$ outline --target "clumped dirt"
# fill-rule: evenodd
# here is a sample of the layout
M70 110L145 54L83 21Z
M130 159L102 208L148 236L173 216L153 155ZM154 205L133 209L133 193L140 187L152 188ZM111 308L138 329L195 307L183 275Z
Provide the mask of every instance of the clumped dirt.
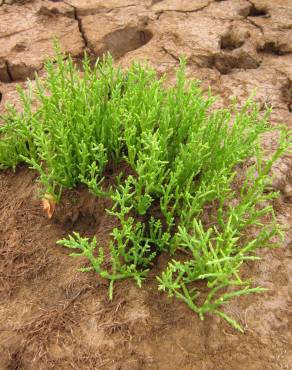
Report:
M45 218L38 197L37 174L21 166L15 172L1 171L0 177L0 369L38 370L43 369L87 369L136 370L140 369L259 370L292 369L291 326L289 315L291 263L292 187L292 158L286 155L273 167L274 188L280 191L281 197L274 204L279 222L289 230L280 249L261 251L262 261L245 265L243 273L254 278L255 283L270 289L264 294L236 299L224 309L245 327L245 334L236 333L228 324L213 316L207 317L203 322L182 303L169 299L157 290L155 275L166 265L166 256L161 255L147 282L140 290L131 280L116 284L114 301L110 302L107 295L107 283L92 273L85 274L75 271L83 262L69 257L69 251L56 245L56 241L75 229L88 236L96 235L100 243L107 243L113 223L104 211L108 204L95 198L82 188L66 192L52 221ZM170 79L182 53L187 59L187 72L190 78L200 79L204 88L210 87L218 96L217 106L226 105L236 96L240 104L256 89L256 99L264 106L273 105L271 125L284 124L292 128L292 0L147 0L66 0L0 0L0 114L8 101L19 105L16 93L16 82L26 87L26 78L33 78L35 71L42 73L44 60L53 53L52 38L57 36L64 51L78 58L86 49L94 59L109 51L114 55L116 62L125 67L133 60L147 60L161 73L167 73ZM268 154L276 147L277 136L271 135L262 142Z

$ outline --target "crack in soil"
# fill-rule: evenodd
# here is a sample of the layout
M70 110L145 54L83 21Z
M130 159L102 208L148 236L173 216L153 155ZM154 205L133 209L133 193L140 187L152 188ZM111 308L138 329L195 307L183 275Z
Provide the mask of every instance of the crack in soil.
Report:
M0 82L7 83L13 82L12 81L10 70L8 65L8 61L5 59L1 59L0 62L1 66L0 73Z
M248 23L252 25L261 31L262 34L264 34L263 28L262 26L257 24L256 22L251 19L250 20L251 14L251 10L253 9L257 9L255 4L250 0L247 0L250 5L251 6L249 10L249 14L245 17L245 19Z
M33 29L35 27L31 27L27 28L24 28L17 31L12 32L8 33L5 33L0 36L0 39L4 39L8 37L14 36L20 34L24 32L26 32Z
M140 4L127 4L129 5L120 6L110 9L109 8L109 12L113 11L113 10L126 8L131 7L137 6Z
M79 9L75 6L70 3L66 2L68 1L62 1L66 4L74 8L79 13L78 16L80 19L80 16L86 16L100 14L107 14L112 12L112 11L126 8L138 6L140 4L130 4L122 6L120 6L112 8L108 8L104 7L105 8L86 9Z
M189 10L173 9L168 9L159 11L156 13L157 17L156 19L159 20L160 16L165 13L168 12L174 12L186 14L191 13L195 13L203 10L209 6L214 2L212 1L211 1L205 5L202 6L198 8Z
M64 1L65 4L72 7L74 11L74 18L77 22L79 31L81 35L84 45L85 48L88 48L88 40L86 36L85 32L83 28L82 21L81 17L78 15L78 11L77 7L71 4L66 1Z
M9 82L13 82L13 79L12 74L10 68L9 62L6 60L5 63L6 67L7 75L9 79L8 83Z
M163 51L167 54L173 59L177 62L180 62L180 59L175 55L168 50L163 46L162 48L162 52Z
M258 29L259 29L262 34L264 34L264 32L263 27L259 25L247 16L245 19L246 22L252 25Z
M78 28L84 43L86 49L88 46L88 40L86 36L85 32L83 28L82 19L78 16L78 12L76 8L74 6L74 16L78 23Z

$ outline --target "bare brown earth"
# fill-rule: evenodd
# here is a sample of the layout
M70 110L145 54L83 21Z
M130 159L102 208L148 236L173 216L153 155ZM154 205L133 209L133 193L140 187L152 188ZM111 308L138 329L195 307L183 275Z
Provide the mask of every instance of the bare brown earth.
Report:
M155 276L167 262L165 256L160 256L157 265L141 290L130 280L116 285L114 301L109 302L107 295L107 284L94 274L77 272L80 262L69 257L66 249L56 246L55 241L78 229L83 235L95 235L105 244L113 226L103 210L107 205L89 195L84 188L65 193L52 221L47 220L41 209L37 193L36 174L24 167L0 173L0 369L28 370L51 369L92 369L127 370L150 369L169 370L184 369L207 370L261 370L292 369L291 322L289 328L289 300L292 292L288 281L291 276L292 174L292 159L286 155L273 169L274 187L281 191L281 197L274 204L279 222L287 228L286 240L278 250L262 250L262 261L244 266L243 274L254 278L255 283L270 289L264 294L236 299L225 309L245 327L245 334L238 333L226 323L211 315L202 321L183 304L169 299L157 290ZM86 50L95 58L107 51L112 53L118 63L126 67L131 61L148 59L160 73L167 73L171 82L180 54L187 56L189 77L201 79L205 89L209 87L219 96L217 105L227 105L235 95L241 104L253 90L257 90L256 98L263 106L267 103L273 105L272 124L282 123L292 128L292 0L106 0L30 0L0 0L0 113L9 100L17 104L16 83L24 85L27 78L32 78L36 70L42 72L44 59L52 54L52 38L57 37L65 51L77 58ZM276 146L276 136L268 136L263 144L269 154Z

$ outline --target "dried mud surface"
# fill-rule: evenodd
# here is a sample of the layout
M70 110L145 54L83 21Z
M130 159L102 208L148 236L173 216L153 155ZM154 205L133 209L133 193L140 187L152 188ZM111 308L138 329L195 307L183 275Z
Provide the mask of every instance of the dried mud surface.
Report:
M94 274L76 272L81 263L69 257L68 252L54 243L74 229L85 235L96 235L101 242L106 242L113 226L103 210L107 205L89 195L85 189L79 189L65 194L53 220L47 220L42 212L37 195L36 173L20 166L15 173L8 171L0 172L0 369L38 370L43 369L94 369L125 370L151 369L166 370L186 369L205 370L261 370L292 369L291 335L289 278L291 274L292 176L292 159L285 156L274 168L274 187L281 192L281 198L274 203L279 221L289 229L281 249L262 251L262 262L245 265L245 275L254 277L255 282L270 289L264 294L234 300L225 310L234 316L245 328L245 334L236 333L228 324L210 315L203 322L183 304L169 299L157 290L155 275L166 263L165 255L160 256L157 265L142 289L137 288L130 280L117 284L115 299L110 303L107 297L107 284ZM119 64L126 67L132 60L148 60L161 73L167 73L171 82L180 54L186 55L188 63L187 72L190 77L200 79L205 88L210 87L218 96L218 105L227 105L235 95L241 104L255 88L256 98L263 106L268 103L273 106L272 125L282 123L292 128L292 0L66 0L0 0L0 113L9 100L17 105L16 83L26 86L26 79L33 77L35 71L42 72L44 59L52 54L52 38L57 36L63 49L78 59L86 48L95 58L110 50ZM277 137L269 136L263 143L268 153L275 148Z

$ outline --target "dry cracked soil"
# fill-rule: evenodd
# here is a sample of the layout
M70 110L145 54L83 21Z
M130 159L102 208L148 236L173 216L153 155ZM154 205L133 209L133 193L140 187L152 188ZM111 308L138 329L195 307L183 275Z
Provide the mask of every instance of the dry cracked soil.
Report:
M253 277L256 283L269 289L266 293L234 300L225 310L238 320L246 330L242 335L214 316L209 316L203 322L183 304L169 299L157 290L155 275L166 264L162 255L142 290L129 281L118 284L113 302L107 299L107 284L95 275L76 272L81 263L69 257L68 251L56 246L55 242L75 229L86 235L96 234L99 240L107 241L112 226L104 212L105 205L81 188L65 194L53 220L46 219L36 194L36 174L21 165L15 172L5 171L0 174L0 369L24 369L28 370L51 369L94 369L125 370L151 369L168 370L184 369L205 370L292 370L291 334L289 276L291 277L292 165L291 157L285 155L273 168L274 186L280 193L280 198L274 204L279 222L287 228L286 238L281 248L261 251L262 261L246 265L244 273ZM147 60L161 73L166 73L171 83L180 55L186 55L188 77L202 80L203 89L211 88L218 97L217 106L228 105L235 95L241 104L256 89L256 98L263 107L268 104L273 106L271 125L285 124L292 129L292 0L66 0L0 0L0 114L8 101L19 105L15 85L26 86L28 78L33 78L36 71L42 74L44 60L53 54L52 39L58 37L63 50L78 60L86 49L94 59L109 51L121 66L126 67L134 60ZM272 134L262 142L266 150L272 152L276 145L276 138Z

